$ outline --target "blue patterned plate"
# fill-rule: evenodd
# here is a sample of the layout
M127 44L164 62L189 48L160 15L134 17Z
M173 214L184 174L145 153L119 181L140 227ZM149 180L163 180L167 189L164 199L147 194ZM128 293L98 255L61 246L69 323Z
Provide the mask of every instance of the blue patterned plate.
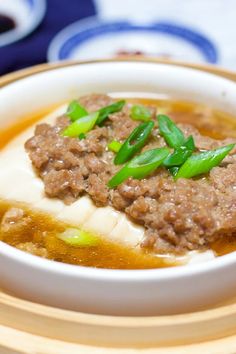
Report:
M161 21L149 23L142 23L125 21L107 22L102 22L94 18L90 18L76 22L63 29L53 40L50 45L48 51L48 60L53 61L73 59L76 60L85 60L103 58L107 58L122 55L142 55L181 60L192 62L205 62L215 64L218 60L218 54L213 42L209 38L193 29L178 25L174 23Z

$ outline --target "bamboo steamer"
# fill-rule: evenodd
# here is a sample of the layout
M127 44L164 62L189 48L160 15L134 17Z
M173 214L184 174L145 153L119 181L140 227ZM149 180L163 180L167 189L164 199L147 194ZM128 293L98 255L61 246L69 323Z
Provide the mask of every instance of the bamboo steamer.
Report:
M187 353L216 354L236 354L236 298L225 304L221 304L217 307L198 312L171 316L139 317L119 317L95 315L81 313L59 309L26 301L0 291L0 354L32 353L43 354L127 354L136 354L141 353L154 354L183 354ZM60 63L58 64L45 64L7 75L0 79L0 87L27 76L43 71L52 70L59 67L74 65L74 63ZM182 63L174 63L180 66L186 66L213 73L236 81L236 74L214 67L200 66ZM153 62L172 63L174 62L162 61L153 58L148 60ZM147 59L135 58L134 60L147 61Z

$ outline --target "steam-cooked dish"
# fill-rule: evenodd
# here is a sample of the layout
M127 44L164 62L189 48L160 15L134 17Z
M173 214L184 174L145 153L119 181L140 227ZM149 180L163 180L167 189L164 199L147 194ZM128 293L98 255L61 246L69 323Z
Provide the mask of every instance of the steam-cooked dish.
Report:
M148 268L173 265L192 252L203 252L210 249L216 254L223 254L234 250L236 225L236 135L234 118L203 106L188 103L162 100L146 100L140 99L116 100L106 95L93 94L71 102L63 114L52 121L37 124L33 135L27 136L24 154L29 156L31 169L41 183L44 190L43 200L63 203L65 212L60 214L62 222L42 215L43 208L36 205L41 212L32 213L24 198L16 199L24 205L2 202L1 239L25 251L48 258L70 263L109 268ZM103 233L90 226L92 222L80 222L74 208L83 199L90 203L93 212L103 211ZM118 228L116 232L112 231L122 222L131 225L129 229ZM69 225L66 217L71 212ZM83 213L83 203L80 208Z

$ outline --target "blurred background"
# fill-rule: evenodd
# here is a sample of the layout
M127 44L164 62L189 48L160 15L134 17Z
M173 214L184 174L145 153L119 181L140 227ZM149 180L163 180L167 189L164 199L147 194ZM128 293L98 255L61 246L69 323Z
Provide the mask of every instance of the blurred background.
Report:
M30 66L42 63L64 60L82 60L135 55L140 56L152 56L167 60L171 59L193 63L198 63L218 65L225 68L236 70L236 35L235 26L236 0L0 0L0 75Z

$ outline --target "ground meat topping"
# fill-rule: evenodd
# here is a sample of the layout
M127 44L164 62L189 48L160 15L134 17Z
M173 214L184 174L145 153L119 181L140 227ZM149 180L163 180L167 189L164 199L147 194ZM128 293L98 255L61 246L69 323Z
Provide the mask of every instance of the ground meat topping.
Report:
M15 247L17 248L28 253L30 253L37 256L45 258L48 258L48 253L45 247L41 247L32 242L26 242L24 243L20 243Z
M129 218L145 227L145 237L142 246L147 247L157 252L181 252L207 247L209 243L227 233L234 234L236 230L236 167L235 148L220 166L213 169L208 176L196 179L180 179L175 182L166 169L160 168L150 176L142 180L135 180L130 178L113 190L108 189L107 182L120 168L113 164L114 154L107 149L107 144L114 139L123 142L140 122L130 119L130 105L125 105L121 112L111 114L103 127L96 127L86 135L85 139L62 137L59 133L70 123L66 116L59 117L54 126L43 123L36 127L34 136L26 142L25 147L38 174L44 180L46 196L61 198L67 205L73 202L80 196L87 193L98 207L110 205L119 210L125 212ZM185 124L178 124L186 136L193 135L198 151L213 149L234 142L234 139L216 140L202 135L193 126ZM112 98L105 95L97 95L93 94L78 100L90 113L114 102ZM159 134L155 116L157 111L152 107L152 118L156 125L146 145L143 150L164 146L165 142Z
M19 230L21 231L28 227L28 226L31 221L29 217L25 215L24 209L18 208L13 207L8 210L7 210L3 216L0 226L0 232L5 234L6 236L8 233L13 231L17 233Z

